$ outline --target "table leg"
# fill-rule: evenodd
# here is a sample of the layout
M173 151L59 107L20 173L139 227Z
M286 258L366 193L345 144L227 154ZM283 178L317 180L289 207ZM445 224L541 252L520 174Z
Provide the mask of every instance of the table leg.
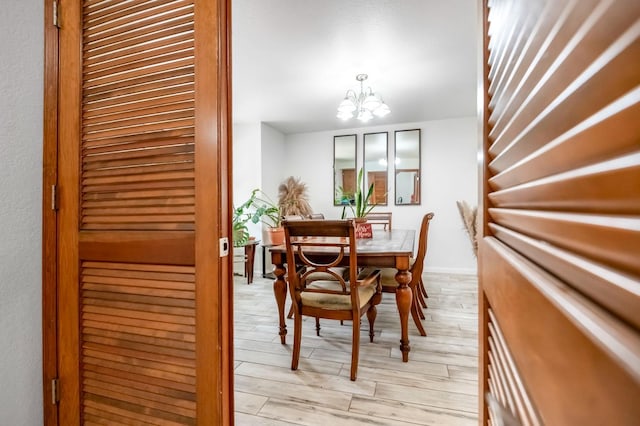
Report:
M245 274L247 277L247 284L251 284L253 281L253 274L255 254L255 244L249 244L245 246Z
M396 291L396 302L400 317L401 329L400 349L402 353L403 362L407 362L410 349L408 334L408 320L411 309L413 299L412 290L408 285L411 280L411 273L407 270L401 270L399 269L395 277L399 285Z
M284 278L286 271L282 263L276 263L274 269L274 273L276 277L273 288L278 309L279 327L279 333L282 345L286 343L286 334L287 334L285 318L285 306L287 285Z

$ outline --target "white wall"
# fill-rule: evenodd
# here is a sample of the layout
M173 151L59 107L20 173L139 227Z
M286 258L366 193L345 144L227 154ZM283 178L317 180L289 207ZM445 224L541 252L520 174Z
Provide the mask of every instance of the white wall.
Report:
M263 123L261 124L262 161L262 184L261 188L273 201L277 202L278 190L279 185L287 177L285 165L281 163L286 154L285 135L279 131Z
M0 425L37 425L43 423L42 403L41 252L42 145L43 71L43 2L39 0L17 2L5 1L0 13L0 25L2 32L0 39L0 51L3 59L0 63L0 223L0 346Z
M311 205L314 211L324 213L327 218L339 218L342 208L333 206L333 135L357 133L358 147L358 168L362 164L362 134L383 131L389 131L389 153L393 159L393 134L394 130L421 129L422 184L421 206L396 206L392 204L376 207L380 211L393 211L393 228L419 229L422 216L431 210L436 214L430 225L428 251L424 269L429 271L471 273L476 272L476 261L456 206L456 200L466 200L471 204L477 204L477 122L475 116L453 119L332 131L286 135L286 141L285 176L292 175L301 178L309 187ZM389 199L393 200L393 180L389 178Z
M262 179L261 172L262 168L261 151L261 127L260 123L254 123L252 124L234 124L233 129L233 144L232 148L233 160L233 197L234 205L237 206L243 203L248 199L251 192L256 188L260 188L262 184ZM248 222L248 226L250 235L260 238L261 232L261 227Z

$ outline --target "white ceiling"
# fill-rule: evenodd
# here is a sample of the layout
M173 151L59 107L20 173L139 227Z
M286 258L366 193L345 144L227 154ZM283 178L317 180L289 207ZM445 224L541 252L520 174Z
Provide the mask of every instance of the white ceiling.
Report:
M337 107L348 89L358 89L355 75L367 72L369 85L384 98L392 112L384 118L375 118L365 125L401 123L474 115L476 111L477 21L475 0L232 0L233 123L265 122L284 133L294 133L360 127L356 119L344 122L335 117Z

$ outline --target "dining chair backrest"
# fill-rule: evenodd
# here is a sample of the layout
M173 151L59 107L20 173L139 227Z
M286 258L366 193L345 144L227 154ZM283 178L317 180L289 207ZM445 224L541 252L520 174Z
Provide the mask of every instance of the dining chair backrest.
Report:
M308 291L305 286L308 277L315 273L323 273L332 275L334 279L340 283L344 294L351 293L352 306L359 307L358 291L352 291L348 286L357 286L357 257L355 231L355 222L351 219L346 220L313 220L293 221L285 220L283 223L287 256L287 265L297 265L297 268L287 268L290 289L292 300L299 300L301 291ZM338 266L348 252L350 271L348 279L334 272L334 268ZM304 254L322 253L322 260L312 260ZM305 268L300 274L301 267ZM312 290L320 292L324 290Z
M434 216L434 212L430 212L423 217L419 234L418 244L418 248L413 266L411 271L412 273L412 277L419 279L422 274L424 263L424 259L426 255L427 249L427 244L429 225L431 220Z
M382 226L383 230L392 230L392 212L371 212L366 215L367 223L374 225Z

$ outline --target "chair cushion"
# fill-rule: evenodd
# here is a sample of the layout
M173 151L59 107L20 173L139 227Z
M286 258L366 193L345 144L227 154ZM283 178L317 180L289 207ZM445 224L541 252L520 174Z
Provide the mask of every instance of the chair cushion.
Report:
M398 288L398 283L395 277L398 269L392 268L376 268L380 270L381 282L381 286L389 288ZM365 268L358 274L358 279L362 279L374 270L373 268ZM410 260L410 269L412 269L416 259L412 257Z
M380 275L381 285L384 287L398 287L398 283L395 278L396 272L397 274L397 269L393 268L375 268L380 271ZM363 279L375 270L372 268L365 268L358 274L358 279Z
M311 292L303 292L301 294L301 301L304 306L320 308L330 310L351 310L351 296L348 294L331 294ZM367 304L371 298L376 292L376 284L365 286L358 286L360 309ZM311 282L306 288L320 288L324 289L342 291L341 285L336 281L327 281L320 280Z
M306 282L309 283L315 281L335 281L336 279L334 276L326 272L313 272L306 278ZM330 269L338 275L344 278L348 279L349 271L349 267L335 267Z

